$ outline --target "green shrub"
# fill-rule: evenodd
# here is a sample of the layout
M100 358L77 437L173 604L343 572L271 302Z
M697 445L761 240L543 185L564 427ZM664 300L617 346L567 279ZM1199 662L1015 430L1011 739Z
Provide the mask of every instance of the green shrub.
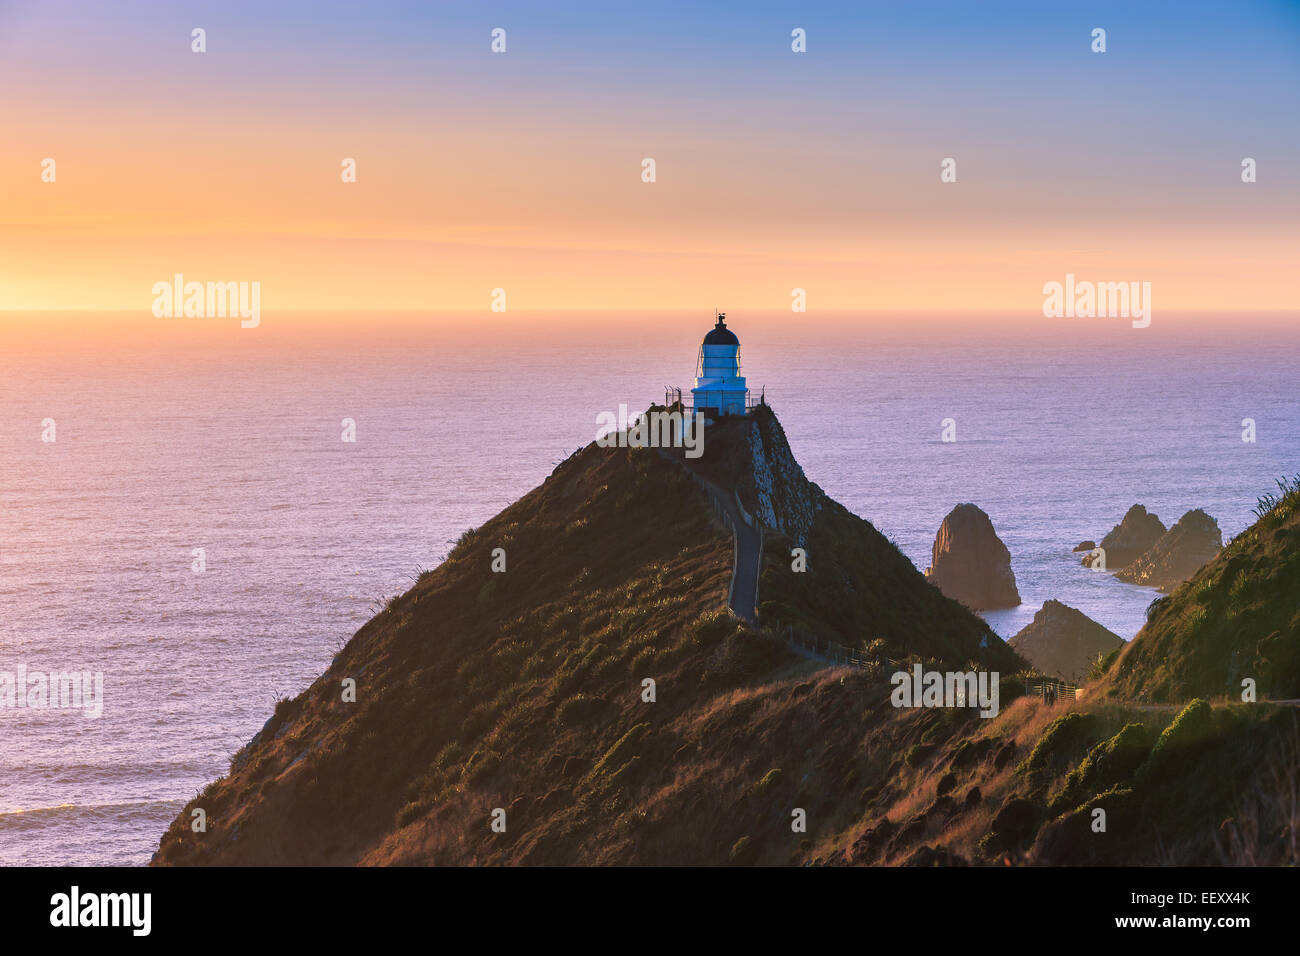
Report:
M477 534L477 529L471 527L462 533L454 544L449 557L459 557L463 555L465 549L469 548L472 544Z
M737 621L728 609L715 609L701 614L691 625L691 633L700 643L714 643L722 640L737 629Z
M1150 734L1142 723L1128 723L1112 737L1097 744L1080 764L1067 775L1062 793L1053 803L1053 812L1062 812L1077 805L1092 793L1128 778L1147 758L1151 750Z
M1146 613L1146 620L1148 624L1154 622L1159 615L1169 606L1170 596L1166 595L1152 601L1148 606Z
M1281 516L1289 513L1290 507L1300 495L1300 473L1292 478L1284 478L1276 480L1276 484L1279 490L1279 494L1266 493L1257 498L1257 505L1252 511L1261 519L1281 510L1281 506L1286 505L1286 511Z
M935 744L923 743L912 746L909 748L904 757L904 762L907 766L915 768L931 755L935 749Z
M729 854L729 861L732 865L741 866L750 865L757 857L758 847L748 835L739 838L733 845Z
M1046 770L1063 758L1081 742L1092 721L1089 716L1078 712L1070 712L1057 718L1049 725L1029 756L1016 769L1016 774L1028 774Z
M770 792L780 781L782 777L782 770L778 768L774 768L767 773L757 782L752 786L752 791L755 796L762 796Z
M396 821L398 827L403 827L418 819L426 814L431 806L422 801L412 801L401 808L397 816Z
M1085 680L1089 682L1098 680L1109 671L1123 649L1122 646L1106 654L1099 653L1097 657L1091 664Z
M1245 569L1237 573L1230 587L1230 597L1234 603L1241 604L1247 593L1251 587L1251 580Z
M619 766L632 756L632 751L649 729L650 725L645 721L632 727L612 746L606 752L593 768L593 773L598 774L610 768Z
M950 761L950 765L956 767L963 767L973 763L977 755L975 748L969 738L963 738L954 749Z
M478 751L469 758L462 771L462 782L467 785L473 785L483 780L498 769L500 762L500 755L490 752Z
M1142 769L1147 774L1160 770L1170 769L1174 761L1187 758L1212 735L1213 709L1204 699L1196 698L1187 704L1174 720L1161 734Z

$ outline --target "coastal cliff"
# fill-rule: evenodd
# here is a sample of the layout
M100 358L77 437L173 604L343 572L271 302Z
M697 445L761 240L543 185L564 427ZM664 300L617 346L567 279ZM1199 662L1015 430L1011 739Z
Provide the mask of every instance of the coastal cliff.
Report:
M695 463L651 449L585 447L563 462L543 484L462 539L445 561L361 628L309 689L278 703L261 731L233 757L229 773L188 802L161 838L154 865L796 864L909 865L1246 861L1297 862L1273 835L1285 824L1285 805L1264 768L1294 768L1287 742L1300 733L1294 709L1277 704L1214 706L1188 695L1228 689L1241 673L1258 673L1268 696L1291 691L1300 636L1293 621L1297 560L1295 496L1154 610L1151 622L1079 700L1051 704L1023 694L1028 665L975 615L942 594L880 533L804 478L769 408L710 430L706 454ZM897 706L891 674L938 671L999 673L1001 709L983 720L972 707ZM745 623L726 608L736 544L702 480L736 499L762 532L763 549L758 624ZM1097 805L1111 813L1111 833L1092 839L1086 823ZM1255 796L1248 806L1216 782L1230 777ZM1134 705L1133 698L1173 700L1168 709Z
M708 428L705 456L694 461L649 449L585 447L560 465L542 485L463 538L444 562L359 630L310 689L278 705L266 726L233 760L230 773L190 803L162 839L156 864L542 863L727 863L739 840L743 859L789 863L802 841L773 836L773 813L801 793L822 827L845 827L858 811L856 800L840 800L845 777L877 778L894 750L887 694L876 671L837 672L793 649L789 637L814 630L877 656L964 670L973 663L1009 672L1025 665L980 619L938 593L889 541L827 497L803 475L770 408ZM737 497L765 533L761 627L751 626L727 611L733 540L696 476ZM863 750L863 707L881 714L870 746ZM790 551L801 540L808 551L807 571L793 571ZM193 809L203 809L210 824L201 835L190 827ZM495 810L504 811L504 833L491 829ZM504 552L505 572L492 571L497 548ZM348 681L355 682L355 703L344 699Z

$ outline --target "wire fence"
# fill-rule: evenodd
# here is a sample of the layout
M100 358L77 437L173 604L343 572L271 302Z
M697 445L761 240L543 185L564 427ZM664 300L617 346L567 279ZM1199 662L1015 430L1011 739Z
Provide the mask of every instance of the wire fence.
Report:
M1075 701L1077 694L1078 686L1065 681L1048 678L1028 678L1025 683L1025 689L1026 695L1038 697L1048 704L1053 704L1059 701Z
M693 413L697 408L694 395L678 387L670 387L665 390L664 407L670 411L678 408L685 413ZM734 400L729 397L720 397L710 402L708 395L723 396L721 392L706 392L698 405L698 410L702 411L706 409L716 410L721 402L729 404ZM755 408L765 404L765 393L761 392L759 397L752 396L752 390L746 389L744 400L744 409L746 414Z
M869 669L877 667L879 662L862 654L858 649L827 640L821 640L802 634L796 634L792 626L787 624L784 635L787 643L803 649L812 655L829 662Z

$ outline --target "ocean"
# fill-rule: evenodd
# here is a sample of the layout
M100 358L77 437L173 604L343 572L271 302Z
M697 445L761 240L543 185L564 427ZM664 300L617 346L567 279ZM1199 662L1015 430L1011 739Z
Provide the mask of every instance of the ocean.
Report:
M665 385L688 386L711 314L292 316L265 311L258 330L218 319L143 320L122 315L0 318L0 671L102 672L102 717L72 711L0 708L0 864L146 864L168 822L263 724L278 697L299 693L381 603L438 563L456 538L535 486L567 455L596 436L596 414L661 401ZM942 518L960 501L983 507L1010 551L1023 606L987 616L997 632L1010 637L1051 597L1077 608L1127 639L1136 634L1155 592L1082 568L1071 550L1081 539L1099 539L1137 502L1170 525L1188 509L1205 508L1229 538L1250 524L1255 497L1300 468L1300 337L1295 316L1155 316L1150 329L1131 329L1125 319L731 314L751 389L764 390L810 480L889 536L922 571ZM940 441L945 418L956 421L956 442ZM355 422L356 442L342 441L346 418ZM1255 421L1256 441L1241 440L1247 418Z

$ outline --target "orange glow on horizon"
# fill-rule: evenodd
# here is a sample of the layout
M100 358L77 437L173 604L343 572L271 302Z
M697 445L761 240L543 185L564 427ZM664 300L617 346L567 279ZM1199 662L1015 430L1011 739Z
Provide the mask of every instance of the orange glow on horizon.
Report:
M1119 167L1104 147L1080 157L1073 148L1023 158L1036 139L1027 125L1022 143L976 126L962 132L959 181L941 185L930 103L862 103L887 113L888 131L870 137L825 117L792 135L781 124L786 103L744 100L730 113L719 105L735 91L719 90L707 123L682 124L672 96L632 111L585 115L574 100L539 114L533 101L428 98L419 105L377 97L366 86L304 103L296 78L264 93L250 83L189 90L196 110L163 119L159 102L123 98L108 108L56 83L37 98L0 105L9 148L0 160L0 310L148 310L153 283L179 272L201 281L259 281L264 310L486 310L493 289L505 288L510 309L547 310L762 309L788 309L793 288L805 289L809 310L1035 310L1044 284L1071 273L1098 281L1150 281L1157 309L1241 311L1295 308L1292 274L1300 252L1290 183L1242 185L1232 165L1171 169L1158 153ZM657 181L642 183L640 162L649 153L657 160ZM357 182L340 181L344 157L357 159ZM41 160L57 161L57 181L41 182Z

